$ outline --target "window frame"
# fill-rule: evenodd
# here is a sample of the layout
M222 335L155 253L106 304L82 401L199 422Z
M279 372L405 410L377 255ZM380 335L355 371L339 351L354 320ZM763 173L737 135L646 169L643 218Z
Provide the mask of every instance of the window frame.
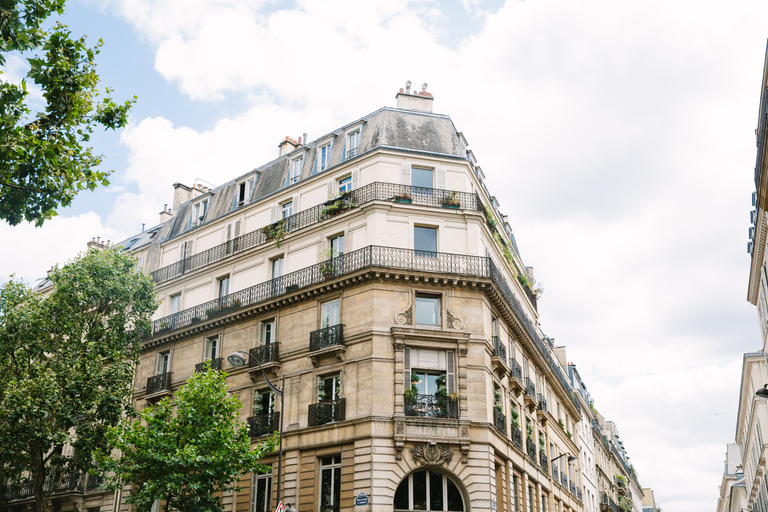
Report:
M177 293L169 296L169 300L170 312L171 315L181 312L181 302L182 292Z
M171 371L171 354L173 350L169 349L164 351L158 351L157 354L156 361L155 376L162 375ZM161 372L159 371L161 367L161 361L164 360L167 362L162 364L166 369Z
M331 165L330 166L331 155L333 147L333 140L318 145L317 154L317 173L323 172L329 169ZM327 152L325 161L323 158L323 150L327 148Z
M416 257L434 258L437 256L439 245L439 237L438 239L439 230L437 226L429 226L414 224L413 229L413 249ZM434 250L429 250L417 248L417 240L422 241L424 236L417 236L417 230L430 230L434 232Z
M267 319L261 320L259 324L259 346L265 346L271 344L276 343L276 333L277 335L276 326L276 317L272 317ZM266 336L268 330L270 337L269 341L266 341Z
M341 494L341 453L332 455L320 456L318 461L319 465L318 494L318 512L332 512L340 508ZM324 506L323 501L323 478L325 470L330 472L331 491L330 494L331 502ZM324 459L331 459L331 463L326 463ZM334 502L337 498L339 503ZM338 479L338 489L336 485Z
M280 204L280 216L281 214L280 220L284 220L293 215L293 199L290 199L281 203Z
M337 194L341 195L347 192L352 192L352 176L353 175L349 174L339 178L336 180L337 190Z
M262 481L266 481L264 493L265 504L261 511L262 512L271 512L271 501L273 490L273 473L271 469L266 473L252 473L251 496L249 508L249 512L261 512L256 507L258 498L258 484Z
M226 274L216 278L216 290L217 296L216 298L220 299L229 295L229 290L231 283L231 274ZM222 293L222 285L225 285L225 289L226 293Z
M467 507L465 498L459 487L453 479L447 474L433 467L428 467L424 468L419 468L413 471L400 481L395 491L396 496L401 486L406 485L408 496L408 509L395 508L395 504L393 499L392 510L400 512L415 510L413 476L418 473L425 473L425 488L424 486L426 508L422 509L418 509L427 512L445 512L453 509L449 508L449 498L448 483L450 482L461 500L462 510L466 510ZM430 478L432 473L441 475L441 491L442 509L431 509L433 499L432 495L432 483Z
M217 334L218 335L208 336L205 339L204 354L203 361L207 361L216 359L221 356L221 336Z
M435 189L436 170L432 168L411 165L411 181L410 185L414 188L416 193L427 193L425 189ZM413 171L420 171L429 172L431 179L431 183L429 187L418 185L414 183L414 178L418 173Z
M328 245L329 251L333 257L335 257L343 255L345 251L345 233L340 233L335 235L328 237Z
M297 184L301 179L301 175L303 168L304 155L302 155L291 159L289 163L289 185Z
M414 325L438 327L442 327L443 323L443 310L442 305L443 301L443 297L440 293L416 291L414 297L414 313L413 317ZM418 306L420 297L422 299L437 299L437 316L436 323L422 323L418 322Z
M321 329L332 327L341 324L342 313L341 310L341 297L337 297L320 302L319 313L319 324ZM326 326L324 309L329 305L329 318ZM333 304L335 304L336 315L337 323L330 323L334 316L333 311Z
M341 399L341 388L342 384L341 379L341 371L337 371L332 373L323 375L318 375L317 388L318 389L317 396L317 403L325 403L335 401ZM333 389L330 398L326 389L325 386L327 380L333 380ZM320 386L321 382L323 384L322 399L321 397Z
M345 132L345 160L348 160L359 155L359 149L362 137L363 125L358 125L352 128L351 128ZM352 142L357 142L354 146L352 146Z

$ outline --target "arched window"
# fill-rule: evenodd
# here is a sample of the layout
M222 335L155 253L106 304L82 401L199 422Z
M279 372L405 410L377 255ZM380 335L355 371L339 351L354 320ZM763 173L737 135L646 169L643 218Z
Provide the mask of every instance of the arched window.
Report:
M465 511L462 497L456 485L447 477L440 472L423 470L412 473L401 482L396 491L394 498L394 510L398 511L402 510L409 511L417 510L422 511L461 512Z

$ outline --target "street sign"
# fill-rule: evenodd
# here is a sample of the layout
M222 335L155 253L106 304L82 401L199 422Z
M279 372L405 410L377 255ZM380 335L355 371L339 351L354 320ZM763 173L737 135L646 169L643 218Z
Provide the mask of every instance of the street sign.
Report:
M360 492L362 493L359 493L355 500L355 505L358 506L363 506L368 505L369 501L368 498L364 492Z
M275 512L283 512L283 503L281 500L278 505Z

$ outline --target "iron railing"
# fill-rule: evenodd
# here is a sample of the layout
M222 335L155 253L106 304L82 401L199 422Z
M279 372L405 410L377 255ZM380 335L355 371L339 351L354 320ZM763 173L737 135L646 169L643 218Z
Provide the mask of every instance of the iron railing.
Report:
M249 431L250 437L257 437L271 434L279 430L280 414L279 412L272 412L272 413L249 417L246 421Z
M576 496L576 486L574 481L570 479L569 484L569 489L572 495Z
M347 152L346 160L353 158L358 155L359 146L355 148L349 149Z
M522 449L522 434L519 428L513 424L512 426L511 424L511 436L514 444L515 444L520 448Z
M336 325L317 330L310 333L310 345L309 350L312 352L335 346L340 346L344 345L343 338L343 330L344 324L336 324Z
M547 402L543 395L539 392L537 400L538 400L538 409L543 411L546 412L547 410Z
M249 367L257 367L257 363L263 365L270 363L274 363L279 361L279 343L272 343L253 348L249 350L251 356L249 359Z
M492 336L494 355L500 358L504 361L507 361L507 348L498 336Z
M146 395L150 395L164 391L172 391L171 380L173 372L167 372L162 374L157 375L147 378Z
M195 364L195 373L201 373L207 371L209 361L210 363L210 369L215 370L221 370L223 363L223 358L217 358Z
M605 492L601 492L600 499L600 503L603 504L608 505L608 497L606 493Z
M517 379L522 382L522 368L520 364L511 356L509 360L511 369L511 376Z
M60 480L55 479L51 476L46 477L42 487L45 494L54 494L75 491L83 492L83 476L79 474L68 474L62 476ZM2 496L6 501L23 499L33 497L35 494L34 483L31 479L26 481L7 485L3 488Z
M405 396L404 403L404 414L407 416L415 416L435 418L452 418L456 419L459 417L458 410L458 400L454 399L447 395L432 395L416 394L411 396Z
M529 395L533 398L535 399L536 397L536 391L534 382L528 377L526 377L525 380L526 389L525 390L525 394Z
M309 405L308 416L308 426L316 426L334 422L345 421L345 399L341 398L336 400L317 403Z
M568 478L564 467L563 470L561 473L561 482L562 486L566 489L568 488Z
M558 482L559 480L558 468L556 464L553 462L551 465L552 472L552 476L555 482Z
M99 474L95 475L89 473L87 477L86 488L87 491L91 491L100 488L103 483L103 475Z
M529 437L526 440L526 450L529 456L533 461L534 462L536 462L537 458L537 454L536 445L534 441Z
M338 200L344 202L343 210L377 200L382 201L405 202L426 206L440 207L449 204L458 204L461 209L470 210L480 210L482 203L478 195L473 193L448 191L441 189L427 189L383 182L375 182L346 193L342 196L294 214L279 222L290 233L324 221L333 216L331 212L338 213L338 209L328 207ZM151 275L156 283L162 283L190 272L267 243L270 225L253 231L154 271Z
M548 458L544 450L540 450L539 453L539 462L542 468L545 472L548 471Z
M581 488L577 488L577 498L579 501L583 501L583 496Z
M609 505L612 511L613 510L615 512L619 512L619 508L618 506L610 496L609 499Z
M505 435L507 434L506 421L506 416L499 410L494 407L493 410L494 424L497 429Z

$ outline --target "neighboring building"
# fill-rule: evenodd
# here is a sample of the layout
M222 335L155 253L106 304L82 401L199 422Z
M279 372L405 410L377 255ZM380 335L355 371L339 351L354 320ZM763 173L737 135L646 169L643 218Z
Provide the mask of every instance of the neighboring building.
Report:
M746 508L747 503L743 472L741 464L741 458L738 444L732 443L727 445L726 456L724 464L724 471L717 508L717 512L740 512ZM651 499L649 503L649 509L646 511L646 505L644 500L643 512L652 512L656 512L655 502ZM651 504L655 508L650 508Z
M592 399L574 364L568 364L568 371L571 384L581 404L581 419L577 429L579 436L581 474L581 482L584 495L586 512L598 512L600 501L597 484L597 468L595 460L595 442L602 442L595 439L593 425L597 421L592 410Z
M523 264L510 227L483 181L484 176L464 138L448 116L432 113L432 97L424 87L420 93L398 92L396 108L383 108L311 142L286 138L280 145L279 158L213 190L176 184L173 208L161 211L161 223L121 243L155 279L161 304L145 341L135 381L138 408L171 394L208 360L229 372L228 385L246 406L241 416L250 426L254 444L284 420L284 500L301 512L417 510L563 512L584 511L579 461L569 464L563 454L580 454L575 433L582 408L552 347L540 331L535 294L525 283L533 280L532 271ZM274 475L244 475L240 492L223 496L226 512L264 512L275 508ZM281 411L256 366L228 367L226 356L236 350L249 351L278 383L285 376L285 410ZM361 492L370 504L354 505Z

